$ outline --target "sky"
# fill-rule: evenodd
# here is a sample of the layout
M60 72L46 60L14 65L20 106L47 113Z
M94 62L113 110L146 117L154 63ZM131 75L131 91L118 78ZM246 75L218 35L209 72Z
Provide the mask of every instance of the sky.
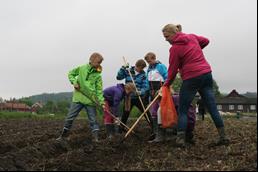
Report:
M123 55L130 65L134 65L137 60L144 57L146 53L153 52L157 55L157 59L168 66L170 44L164 40L161 29L168 23L181 24L184 33L192 33L207 37L211 43L203 50L207 60L212 67L214 78L219 86L220 92L227 93L234 89L241 93L249 92L257 92L257 0L179 0L59 0L0 0L0 97L7 99L24 97L44 93L70 92L74 89L68 80L67 73L72 69L88 62L89 56L94 52L100 52L104 57L102 74L104 87L112 86L122 82L116 80L117 71L124 64Z

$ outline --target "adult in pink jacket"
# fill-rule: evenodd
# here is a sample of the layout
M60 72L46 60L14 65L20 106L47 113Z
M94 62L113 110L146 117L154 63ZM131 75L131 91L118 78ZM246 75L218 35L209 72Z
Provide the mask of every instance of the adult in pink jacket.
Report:
M229 140L226 136L224 128L224 123L217 109L217 108L213 91L213 83L212 72L211 68L209 64L206 60L203 53L202 49L208 45L209 41L207 38L193 34L187 34L183 33L181 25L168 24L164 27L162 31L165 38L172 46L169 51L170 52L168 73L168 77L164 85L166 86L170 86L174 80L178 72L179 72L183 81L180 91L179 114L178 128L178 132L176 142L178 146L185 146L185 136L187 125L187 113L192 101L194 98L197 92L199 92L207 107L214 123L215 123L217 130L218 130L219 138L215 145L224 145L229 143Z

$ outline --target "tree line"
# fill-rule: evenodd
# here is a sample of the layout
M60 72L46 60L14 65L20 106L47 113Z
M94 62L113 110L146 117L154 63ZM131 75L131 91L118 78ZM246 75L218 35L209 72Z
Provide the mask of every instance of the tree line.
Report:
M46 93L23 98L14 101L17 101L25 104L31 107L34 103L38 102L42 104L44 106L41 108L37 109L37 113L40 114L49 114L53 113L54 114L65 114L68 112L72 97L72 92L64 92L60 93ZM178 75L177 77L173 83L173 88L175 92L179 92L182 84L182 81L180 77ZM213 89L216 97L220 97L221 95L220 90L219 92L219 87L216 81L214 79L213 81ZM0 99L3 103L3 100L0 96Z

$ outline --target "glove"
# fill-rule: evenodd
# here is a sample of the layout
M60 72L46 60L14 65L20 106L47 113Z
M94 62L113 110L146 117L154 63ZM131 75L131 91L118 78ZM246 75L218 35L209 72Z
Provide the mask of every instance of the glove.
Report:
M106 105L104 104L102 105L101 105L103 110L106 111L108 111L108 109Z
M124 69L128 69L129 67L129 63L127 63L121 67Z
M118 117L114 119L115 126L116 125L120 125L119 118Z
M72 85L74 86L74 89L79 90L80 90L80 86L81 85L77 84Z

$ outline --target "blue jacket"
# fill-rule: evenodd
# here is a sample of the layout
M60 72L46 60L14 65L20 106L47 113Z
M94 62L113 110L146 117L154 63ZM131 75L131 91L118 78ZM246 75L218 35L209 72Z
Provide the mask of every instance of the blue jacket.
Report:
M148 81L159 81L164 82L167 78L168 74L167 67L163 64L161 62L157 61L154 65L151 65L148 67L147 74Z
M125 95L125 93L124 84L117 84L116 86L112 86L105 89L104 90L104 95L105 101L107 101L111 109L113 114L116 115L118 115L119 105L120 103L123 99Z
M143 71L140 73L136 74L135 67L131 67L130 70L130 71L132 75L138 91L140 91L140 95L143 96L147 94L149 90L149 85L147 79L147 77L145 71ZM125 79L125 83L133 82L132 81L130 75L127 69L123 67L118 71L117 76L117 80L121 80ZM132 98L137 98L137 95L133 94L132 93Z

